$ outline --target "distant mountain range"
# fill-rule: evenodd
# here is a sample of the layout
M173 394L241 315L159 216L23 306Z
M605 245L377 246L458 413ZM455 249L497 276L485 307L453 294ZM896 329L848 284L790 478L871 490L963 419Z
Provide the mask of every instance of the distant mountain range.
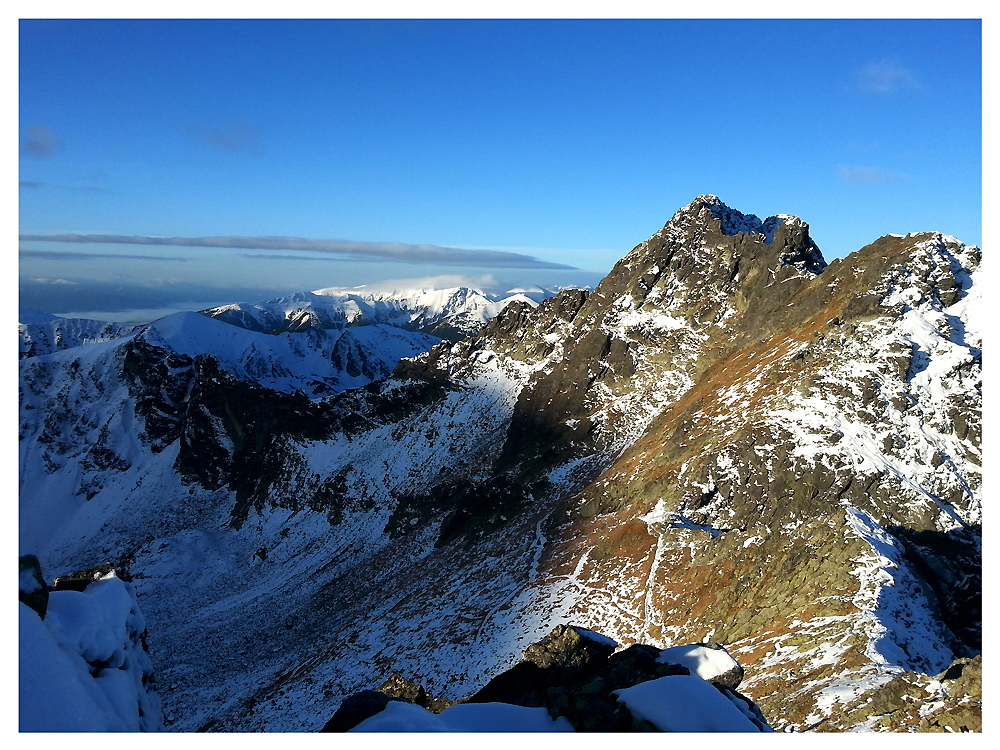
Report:
M20 305L19 310L19 359L42 355L91 343L97 343L124 336L133 330L134 326L95 320L59 317Z
M463 287L439 290L414 288L398 291L369 291L361 287L347 290L333 288L296 294L265 302L228 305L195 313L184 312L172 314L142 327L91 320L62 318L21 307L19 326L20 359L24 359L91 344L131 338L129 346L147 345L190 358L208 354L232 376L282 392L302 391L313 398L355 388L388 376L400 359L426 352L443 338L460 338L478 331L512 301L533 305L557 292L553 290L514 290L501 296Z
M759 220L704 194L676 212L662 229L627 253L595 290L537 290L494 297L474 290L327 290L167 317L133 331L98 331L89 323L22 320L20 379L20 555L37 554L42 569L58 575L108 562L133 585L147 622L149 653L168 730L318 731L349 695L379 686L396 672L449 702L474 694L515 664L526 647L565 622L606 635L622 646L720 643L746 670L740 687L776 731L981 729L982 332L980 250L937 232L887 236L827 265L804 220L786 214Z
M205 315L254 331L273 334L311 329L332 330L350 326L384 324L453 340L457 340L477 332L511 302L520 301L535 305L559 291L541 289L515 290L499 295L465 287L441 289L407 288L391 291L375 290L363 286L349 289L330 288L285 297L262 303L228 305L204 311Z

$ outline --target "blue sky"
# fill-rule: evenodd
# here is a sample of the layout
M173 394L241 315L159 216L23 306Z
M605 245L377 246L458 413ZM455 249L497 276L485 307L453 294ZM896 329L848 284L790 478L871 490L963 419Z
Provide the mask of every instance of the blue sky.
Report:
M705 192L746 213L801 215L828 259L850 253L886 233L939 230L981 245L981 24L978 20L344 21L41 20L20 22L19 229L22 236L63 235L62 240L21 239L19 266L21 302L52 313L139 320L172 309L263 299L294 291L416 277L459 276L497 287L594 283L623 255L662 226L678 208ZM124 244L159 237L179 238L171 244ZM81 242L67 235L105 235L105 242ZM191 246L200 237L216 237L213 247ZM298 238L308 243L233 238Z

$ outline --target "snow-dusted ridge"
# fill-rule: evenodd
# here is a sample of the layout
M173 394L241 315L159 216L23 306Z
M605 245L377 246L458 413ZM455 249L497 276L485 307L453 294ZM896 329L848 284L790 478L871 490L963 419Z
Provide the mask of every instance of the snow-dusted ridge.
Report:
M324 330L309 329L293 334L272 335L251 330L236 330L221 320L190 312L168 315L142 329L141 337L146 342L192 358L210 354L226 372L240 379L286 393L298 390L315 397L323 397L351 388L360 387L387 376L401 358L414 356L429 349L439 341L437 337L381 323L368 326Z

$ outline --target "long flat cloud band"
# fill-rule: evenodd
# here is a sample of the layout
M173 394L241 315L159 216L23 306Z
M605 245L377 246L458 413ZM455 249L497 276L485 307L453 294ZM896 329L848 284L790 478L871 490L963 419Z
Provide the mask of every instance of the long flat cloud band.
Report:
M387 259L410 263L433 263L455 265L518 268L535 268L577 270L572 266L548 262L523 254L505 251L452 248L432 245L300 238L292 237L244 237L232 236L210 237L166 237L90 234L20 234L19 241L46 241L50 242L172 246L261 250L281 250L314 252L345 256Z

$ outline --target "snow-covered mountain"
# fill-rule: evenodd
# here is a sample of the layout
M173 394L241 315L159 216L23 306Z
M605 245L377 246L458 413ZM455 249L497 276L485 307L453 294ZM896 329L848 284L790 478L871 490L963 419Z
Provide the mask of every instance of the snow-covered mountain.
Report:
M203 311L204 314L247 329L267 333L293 332L309 329L338 329L347 326L386 324L412 331L420 331L442 338L457 340L477 332L511 302L520 301L535 305L559 291L538 288L514 290L498 295L467 287L456 287L441 289L427 288L418 284L389 289L382 287L329 288L292 295L261 303L228 305Z
M37 311L24 306L19 306L19 359L47 354L52 352L92 343L98 343L125 335L133 330L135 326L95 320L75 318L64 318Z
M980 251L936 232L887 237L828 265L798 217L756 218L702 195L624 257L594 291L567 290L540 301L512 301L473 336L400 361L390 376L325 396L311 384L313 355L262 331L216 337L224 323L201 315L167 319L127 338L21 362L21 550L55 572L111 561L132 575L146 619L169 729L318 730L347 695L376 686L396 671L450 700L473 693L515 662L525 646L566 621L604 633L623 645L721 642L747 670L742 687L778 730L967 727L982 698L971 678L981 647L981 394ZM244 328L307 318L280 304L245 308ZM362 331L385 323L370 326L307 325L309 335Z
M314 398L361 386L388 376L400 359L425 352L445 337L459 338L477 331L513 301L534 305L556 292L542 289L512 291L505 295L492 295L467 287L368 291L361 287L349 290L331 289L300 293L262 303L240 303L203 311L201 315L184 312L172 314L142 327L93 320L61 318L21 307L19 327L21 359L113 340L124 346L126 340L137 339L130 347L151 347L158 358L177 357L193 362L199 355L210 355L221 369L238 379L286 393L298 390ZM82 360L93 359L81 353Z

